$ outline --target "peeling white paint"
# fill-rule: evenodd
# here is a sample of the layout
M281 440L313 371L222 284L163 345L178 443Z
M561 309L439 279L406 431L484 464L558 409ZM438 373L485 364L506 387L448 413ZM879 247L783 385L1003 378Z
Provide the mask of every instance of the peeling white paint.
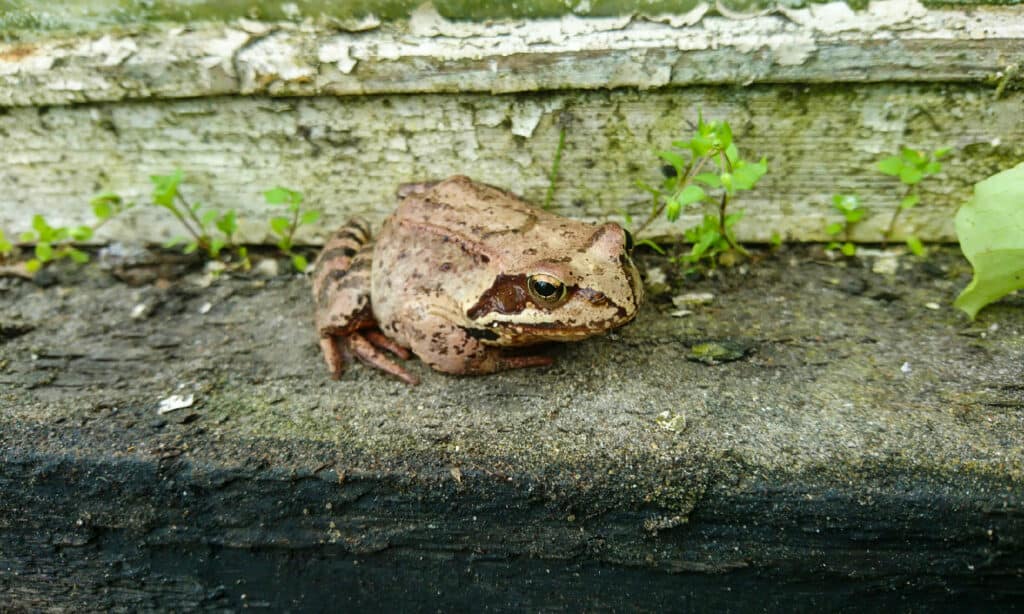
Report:
M779 11L795 23L818 32L833 34L852 31L869 32L884 29L899 29L928 27L927 20L922 21L930 12L917 0L876 0L868 4L867 11L854 11L846 2L835 2L824 4L810 4L807 8L795 9L780 7Z
M122 38L114 39L111 35L107 35L87 45L84 49L86 55L95 56L100 59L100 64L107 67L116 66L135 53L139 49L133 39Z
M351 73L354 69L358 62L350 56L351 44L351 37L348 35L341 35L329 41L321 46L318 53L318 59L322 62L335 64L340 71L345 74Z
M199 97L210 95L286 92L291 95L457 92L515 92L557 89L658 88L666 85L828 82L836 75L848 82L884 79L885 75L860 69L875 66L898 73L898 80L976 82L989 78L991 70L1024 53L1024 22L1017 7L977 7L967 10L925 9L918 0L880 0L857 12L840 2L777 11L740 20L706 14L706 4L680 16L563 17L558 19L467 22L446 20L430 5L421 6L408 21L381 26L376 17L334 27L308 22L265 23L250 20L124 33L100 33L38 43L0 43L0 96L0 105L52 104L154 97ZM909 63L897 45L877 45L878 40L915 41L916 56ZM960 40L981 41L962 51L955 65L949 59ZM745 54L761 54L753 62L742 62ZM682 67L677 81L671 67Z
M244 92L258 90L262 84L280 80L298 82L311 81L316 75L316 68L305 63L297 57L298 49L284 36L278 36L273 33L241 50L236 56L237 60L245 69L242 87Z

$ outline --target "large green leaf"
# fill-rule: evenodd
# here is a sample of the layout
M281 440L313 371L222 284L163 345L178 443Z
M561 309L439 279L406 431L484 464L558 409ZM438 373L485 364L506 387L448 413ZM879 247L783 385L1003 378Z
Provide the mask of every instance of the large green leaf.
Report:
M963 310L973 319L981 308L1015 290L1024 288L1024 162L1013 168L997 174L976 184L973 198L960 207L955 220L956 230L962 251L974 268L974 278L953 304Z

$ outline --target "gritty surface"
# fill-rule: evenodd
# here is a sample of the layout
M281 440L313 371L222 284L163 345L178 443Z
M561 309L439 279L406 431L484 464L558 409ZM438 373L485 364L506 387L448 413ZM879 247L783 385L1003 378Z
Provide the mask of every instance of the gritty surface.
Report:
M805 253L781 253L748 269L691 284L686 291L711 291L715 299L682 319L668 316L675 307L655 298L634 324L606 338L551 348L556 366L476 378L444 376L411 361L424 384L414 389L357 365L336 383L325 376L312 327L308 281L299 277L220 279L207 289L196 285L197 276L173 281L169 287L128 287L94 268L72 277L79 282L42 288L24 281L3 280L0 415L3 445L144 458L167 446L187 446L187 455L213 460L242 441L260 438L275 442L249 451L272 462L303 463L289 453L320 441L352 467L424 457L455 467L543 473L556 466L607 466L609 473L589 479L624 481L645 496L658 490L651 480L659 468L690 461L699 465L726 455L759 470L796 475L811 472L842 483L852 468L876 464L897 468L1024 477L1024 388L1024 311L1015 297L986 310L974 325L948 306L970 269L946 253L922 265L904 257L897 277L876 274L854 263L815 261ZM708 340L737 340L750 349L743 360L713 366L686 360L691 347ZM158 401L172 395L194 395L194 406L159 416ZM662 412L685 417L685 427L672 431L658 425Z
M22 280L0 279L0 444L8 468L0 480L9 498L0 505L0 530L23 531L13 543L30 544L46 514L79 519L68 536L46 539L103 549L113 547L95 531L139 531L149 545L216 543L224 547L340 545L349 553L441 540L452 548L557 558L568 556L666 569L719 570L803 560L778 534L749 538L742 552L708 552L712 542L684 548L672 542L708 529L706 524L685 525L690 513L718 509L729 501L776 501L774 491L790 492L786 510L850 496L866 524L896 518L922 535L947 520L993 549L992 524L961 526L958 514L977 508L1012 523L1024 497L1024 304L1017 295L987 309L974 324L948 306L970 271L950 249L921 262L904 255L894 276L871 272L878 258L833 262L811 248L784 248L757 263L687 283L682 291L712 293L711 303L684 305L692 314L677 318L669 294L649 302L635 323L605 338L551 348L556 366L480 377L451 377L408 363L424 382L413 388L357 364L338 381L328 380L313 334L309 282L300 276L222 278L203 288L201 274L130 288L96 266L55 275L46 288ZM11 558L0 585L19 589L28 605L51 588L27 572L10 576ZM709 342L724 345L732 361L717 365L686 358ZM49 488L54 475L79 485L101 480L63 505L46 504L47 497L72 496L73 487ZM303 480L315 476L346 501L324 504ZM869 511L894 493L913 494L914 507ZM272 515L245 520L260 492L272 493ZM191 406L160 415L159 402L175 394L194 399ZM166 494L133 494L150 470L155 484L169 484ZM480 524L490 517L505 528L480 538ZM1013 536L997 547L1021 563ZM900 532L907 555L928 550ZM883 553L876 573L903 560ZM989 556L988 565L1005 565L1008 559ZM113 511L91 500L115 501ZM831 564L856 566L839 555ZM75 538L83 523L94 532ZM25 515L34 505L54 508Z

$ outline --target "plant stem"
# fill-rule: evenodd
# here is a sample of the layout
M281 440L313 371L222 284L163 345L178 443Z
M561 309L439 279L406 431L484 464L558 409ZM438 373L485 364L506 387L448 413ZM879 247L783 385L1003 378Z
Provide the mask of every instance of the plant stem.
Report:
M182 195L178 192L175 196L181 203L190 220L191 219L198 231L194 229L187 223L187 219L179 212L175 206L172 211L181 222L196 241L199 247L205 250L209 247L209 242L208 238L203 230L203 225L196 215L189 204Z
M884 234L882 244L882 248L886 247L894 232L897 221L903 209L903 206L898 206L894 212L889 224L888 228ZM900 203L914 192L915 186L910 184Z
M711 158L715 154L711 153L701 158L699 163L694 167L692 163L687 169L684 175L678 179L673 195L673 197L679 194L690 182L688 180L691 175L697 175L702 168ZM638 234L648 226L662 214L670 199L662 199L661 203L649 216L641 225L636 228L634 232Z
M556 149L549 178L549 184L545 199L543 208L546 210L550 207L554 192L560 164L560 161L566 138L566 128L562 127L559 134L559 140Z
M728 201L728 192L723 192L720 202L718 211L719 215L719 233L724 238L731 248L743 255L748 257L749 253L742 246L734 242L726 226L726 213Z

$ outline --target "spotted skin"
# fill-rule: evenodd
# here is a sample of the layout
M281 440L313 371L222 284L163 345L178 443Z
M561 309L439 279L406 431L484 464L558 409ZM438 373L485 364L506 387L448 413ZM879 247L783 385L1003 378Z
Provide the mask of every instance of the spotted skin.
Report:
M435 370L455 374L481 374L510 369L551 364L553 359L522 349L552 341L576 341L624 325L634 318L643 299L643 284L630 256L632 244L628 233L614 223L593 224L558 216L533 206L510 192L456 175L441 182L405 185L402 202L372 239L365 223L354 221L341 228L327 244L313 267L313 292L316 304L316 323L324 356L333 377L339 377L347 363L356 358L412 384L416 379L382 352L386 351L403 359L413 354Z

